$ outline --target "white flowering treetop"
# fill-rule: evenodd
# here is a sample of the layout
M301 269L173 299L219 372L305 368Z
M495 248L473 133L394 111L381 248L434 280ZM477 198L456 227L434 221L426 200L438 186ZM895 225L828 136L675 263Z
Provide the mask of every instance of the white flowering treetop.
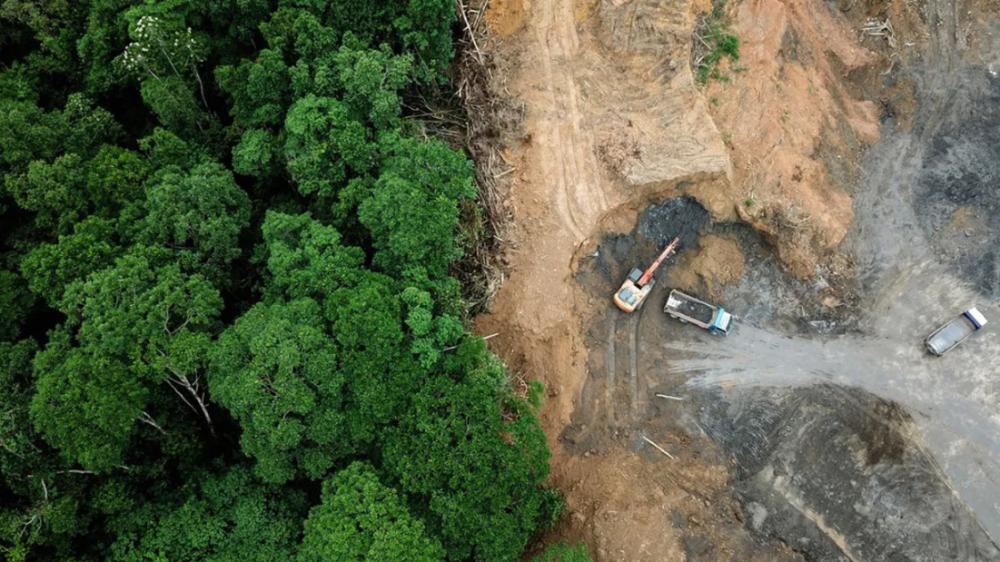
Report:
M120 63L127 72L142 75L148 74L157 79L168 73L181 75L182 69L204 62L199 53L199 46L190 27L183 29L172 29L168 23L156 16L142 16L130 32L132 41L125 49L118 59Z
M197 83L204 109L209 109L203 81L196 65L204 61L199 44L190 27L177 26L157 16L146 15L139 18L129 33L132 42L128 44L123 52L116 60L126 73L142 78L151 78L158 81L167 76L175 76L183 80L188 69Z

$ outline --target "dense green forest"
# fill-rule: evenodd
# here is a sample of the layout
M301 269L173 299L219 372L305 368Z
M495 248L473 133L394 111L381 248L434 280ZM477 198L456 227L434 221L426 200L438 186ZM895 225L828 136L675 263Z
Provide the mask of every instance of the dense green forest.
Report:
M467 209L475 209L474 168L463 152L426 134L415 108L425 99L448 97L456 17L452 0L0 0L0 552L8 561L352 561L515 560L560 515L560 497L544 487L549 455L536 415L538 388L526 397L512 393L504 366L466 328L467 307L452 271L468 243ZM543 559L586 559L582 551L557 545Z

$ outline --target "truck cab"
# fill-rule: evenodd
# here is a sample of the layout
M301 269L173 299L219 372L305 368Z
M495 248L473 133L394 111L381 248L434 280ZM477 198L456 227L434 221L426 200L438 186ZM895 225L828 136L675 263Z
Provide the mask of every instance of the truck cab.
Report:
M730 313L719 307L708 329L708 331L716 335L727 335L732 322L733 317Z

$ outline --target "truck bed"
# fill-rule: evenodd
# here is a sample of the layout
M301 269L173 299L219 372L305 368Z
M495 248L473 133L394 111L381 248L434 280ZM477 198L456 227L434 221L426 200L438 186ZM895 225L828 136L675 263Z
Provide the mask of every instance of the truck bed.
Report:
M976 327L963 314L943 326L927 338L927 346L937 353L944 353L962 341L976 331Z
M716 312L716 307L678 292L675 291L671 293L664 310L669 314L674 314L682 318L693 322L703 327L707 327L712 321Z

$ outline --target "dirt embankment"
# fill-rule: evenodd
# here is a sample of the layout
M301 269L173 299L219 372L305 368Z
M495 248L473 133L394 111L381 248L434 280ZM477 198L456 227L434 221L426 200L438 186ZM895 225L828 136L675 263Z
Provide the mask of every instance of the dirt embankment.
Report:
M836 182L822 158L817 158L821 146L832 152L833 158L844 158L844 153L878 139L877 107L871 102L851 99L833 71L834 62L850 70L873 62L873 54L855 44L846 26L837 24L818 1L784 3L774 0L740 4L736 11L735 31L743 41L740 63L748 69L731 85L713 84L708 93L717 101L716 119L729 139L736 174L730 188L741 192L736 208L741 218L766 234L776 247L782 260L800 277L814 274L819 253L834 250L846 233L853 215L851 200L843 186Z
M809 277L817 273L817 265L837 249L854 218L850 188L856 178L859 151L878 139L881 108L873 100L860 98L858 81L887 68L887 51L874 40L863 45L859 30L865 20L842 13L821 0L754 0L737 3L728 9L732 30L741 40L740 60L722 67L724 80L712 82L705 91L715 119L730 150L734 173L724 198L729 208L711 208L718 218L732 212L764 234L776 249L781 260L796 276Z
M594 345L634 350L641 316L613 323L606 342L593 342L593 311L610 304L577 286L578 263L592 256L603 233L629 231L648 203L683 194L698 201L716 221L744 221L765 235L792 273L811 277L835 250L852 219L849 183L859 151L878 136L879 106L860 99L862 87L846 79L849 74L863 83L887 57L861 45L854 21L820 0L746 0L730 8L733 29L744 40L739 68L723 68L730 80L699 87L691 70L692 33L707 4L686 0L491 0L485 19L495 33L491 44L512 64L507 88L525 105L525 117L517 135L507 139L505 158L511 166L509 204L515 219L505 255L510 274L488 310L476 322L481 333L500 333L490 343L515 372L544 381L550 396L541 416L553 453L552 484L565 491L568 514L552 538L587 541L598 560L780 560L798 557L780 542L761 544L745 532L743 515L728 486L728 466L708 439L682 420L650 436L677 457L666 470L661 453L638 440L642 431L636 373L643 367L637 352L625 353L606 369L609 379L593 401L584 400ZM710 293L741 275L743 257L735 243L724 236L710 236L693 245L671 281ZM577 415L582 407L594 409L587 428ZM631 410L614 412L617 394Z

